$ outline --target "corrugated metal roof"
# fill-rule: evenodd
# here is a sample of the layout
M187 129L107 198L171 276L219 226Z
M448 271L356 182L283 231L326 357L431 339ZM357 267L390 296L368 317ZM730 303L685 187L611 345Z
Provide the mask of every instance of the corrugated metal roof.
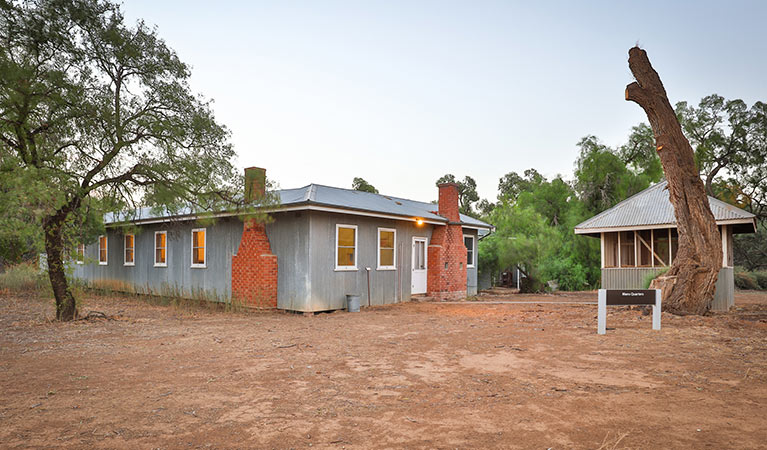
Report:
M675 225L676 221L673 206L670 201L667 185L667 181L662 181L642 191L595 216L581 223L575 227L576 233L583 234L595 229L633 227L662 225ZM709 196L709 204L712 212L717 222L734 221L753 221L755 216L746 211Z
M349 210L352 214L357 211L398 216L405 218L420 218L431 221L446 223L446 219L436 213L438 206L435 204L353 190L314 184L310 184L301 188L280 190L276 192L280 200L280 207L319 206ZM193 210L186 208L171 215L167 210L155 215L150 208L140 208L130 220L136 221L154 219L177 217L193 214ZM492 226L480 220L461 214L460 219L463 224L483 228L492 228ZM128 215L123 214L113 215L108 213L105 217L105 223L113 223L126 220Z

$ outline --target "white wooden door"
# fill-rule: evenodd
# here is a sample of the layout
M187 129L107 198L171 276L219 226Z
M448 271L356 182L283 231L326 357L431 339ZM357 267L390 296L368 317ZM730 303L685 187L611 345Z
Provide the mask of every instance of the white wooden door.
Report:
M411 294L425 294L427 290L427 239L423 237L413 237L412 254L412 264L411 287Z

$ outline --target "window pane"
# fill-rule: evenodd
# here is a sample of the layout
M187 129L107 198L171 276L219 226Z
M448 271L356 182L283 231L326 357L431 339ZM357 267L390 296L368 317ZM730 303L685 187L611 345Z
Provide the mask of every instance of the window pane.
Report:
M124 235L125 247L125 252L124 263L133 263L134 257L134 235Z
M671 254L672 262L676 257L678 249L678 233L676 229L672 229L671 232Z
M353 247L355 244L355 229L351 228L338 228L338 245L344 247Z
M653 232L654 243L655 261L654 260L655 265L659 265L664 266L668 265L669 253L669 238L668 229L660 229Z
M422 241L416 241L415 246L416 244L416 256L414 265L417 270L421 270L425 269L425 243Z
M380 257L380 266L394 266L394 249L383 249L382 247Z
M337 266L354 266L354 247L338 247L338 257Z
M637 232L637 244L639 248L639 264L637 265L644 266L648 266L648 267L652 265L651 254L651 230L643 230Z
M107 240L106 236L103 236L99 238L99 261L102 262L106 262L107 260Z
M474 259L473 255L474 247L473 249L474 243L474 239L471 237L464 237L464 244L467 250L467 265L473 265L473 261Z
M155 234L155 264L166 264L166 232Z
M380 248L389 248L394 249L394 232L390 231L380 231Z
M205 252L204 248L196 248L193 252L193 263L196 264L204 264L205 262Z
M621 267L631 267L635 266L634 241L634 231L629 231L627 232L621 232L620 235L621 264Z
M194 231L193 234L193 246L196 247L203 247L205 242L205 233L204 229L199 231Z
M617 233L604 233L604 255L605 259L604 263L605 267L617 267Z

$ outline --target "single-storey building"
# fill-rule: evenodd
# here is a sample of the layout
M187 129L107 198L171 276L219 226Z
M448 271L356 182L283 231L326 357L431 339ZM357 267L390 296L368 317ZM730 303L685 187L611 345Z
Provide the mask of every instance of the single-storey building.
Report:
M107 232L96 243L78 248L73 276L89 282L142 293L206 298L219 301L236 300L254 307L310 312L340 309L346 307L346 294L360 294L362 304L378 305L408 301L416 294L447 300L477 294L478 235L492 231L492 225L459 213L458 185L452 183L440 184L438 204L314 184L278 191L279 205L268 208L272 221L264 225L244 218L241 212L217 212L214 222L195 214L154 215L147 209L139 210L128 222L110 214L105 219ZM249 167L245 178L256 183L248 192L262 190L265 170Z
M678 239L674 210L670 200L666 181L662 181L627 199L576 226L574 233L599 238L601 242L601 286L605 289L641 289L647 278L664 270L671 264L677 253ZM721 235L723 251L722 267L719 273L712 310L725 311L734 304L733 233L754 233L756 229L756 220L753 214L709 196L709 204Z

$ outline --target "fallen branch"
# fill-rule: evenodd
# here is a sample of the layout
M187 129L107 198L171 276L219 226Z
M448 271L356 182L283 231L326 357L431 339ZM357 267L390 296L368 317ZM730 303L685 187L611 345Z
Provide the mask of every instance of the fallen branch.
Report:
M112 320L116 320L116 316L110 316L100 311L89 311L85 316L81 316L74 320L86 320L97 319Z

